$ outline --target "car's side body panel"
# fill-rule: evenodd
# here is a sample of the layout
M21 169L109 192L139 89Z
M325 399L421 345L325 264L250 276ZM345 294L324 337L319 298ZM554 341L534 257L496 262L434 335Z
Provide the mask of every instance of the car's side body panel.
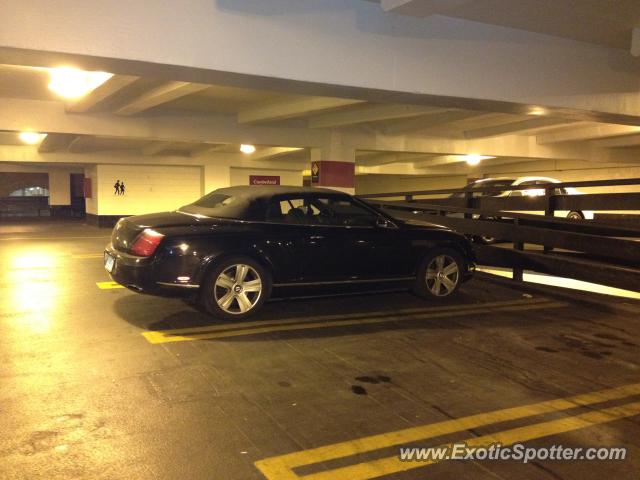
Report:
M448 246L459 251L467 263L463 274L468 278L474 266L473 252L467 239L461 235L435 225L395 221L371 208L373 213L387 220L379 225L363 226L304 224L262 220L247 220L211 217L180 212L172 212L132 217L122 220L116 227L106 251L116 259L112 277L118 282L137 291L163 295L169 293L193 292L204 282L209 271L224 258L240 255L251 258L263 266L270 274L276 294L278 289L328 284L349 284L405 281L415 277L417 267L428 252L438 246ZM153 256L147 258L130 255L127 250L144 229L151 229L164 236Z

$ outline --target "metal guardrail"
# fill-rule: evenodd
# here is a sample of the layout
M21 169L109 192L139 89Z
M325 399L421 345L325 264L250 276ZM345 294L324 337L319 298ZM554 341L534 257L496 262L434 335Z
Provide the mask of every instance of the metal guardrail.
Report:
M554 216L556 211L640 211L640 193L612 193L569 195L556 194L557 190L566 187L600 187L636 185L640 188L640 178L615 180L579 182L568 182L557 184L498 188L494 186L485 188L428 190L360 195L361 199L377 205L402 218L426 221L443 225L473 237L489 236L513 243L513 250L502 246L475 245L479 264L513 268L513 279L521 281L524 269L632 290L640 290L640 221L638 227L590 220L571 220ZM478 194L531 189L545 190L545 195L532 197L476 196ZM461 194L440 198L419 199L415 197L443 194ZM544 246L542 251L525 250L525 244ZM527 214L521 211L541 211L544 215ZM399 197L403 200L392 200Z

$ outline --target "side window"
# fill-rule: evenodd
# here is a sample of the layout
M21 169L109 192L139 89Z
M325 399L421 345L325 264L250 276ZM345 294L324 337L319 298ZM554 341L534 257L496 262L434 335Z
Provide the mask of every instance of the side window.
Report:
M273 222L281 223L304 224L308 224L310 218L320 213L319 209L312 204L307 198L301 197L292 197L290 198L285 198L272 201L267 210L267 220Z
M367 227L374 226L376 221L377 216L372 212L365 208L355 203L350 198L330 197L319 197L312 202L320 210L318 215L311 217L312 223L317 224L340 226L362 226Z
M536 197L537 196L545 196L545 189L540 187L541 185L539 181L527 181L529 182L524 182L519 185L522 186L532 187L524 190L520 190L522 196Z

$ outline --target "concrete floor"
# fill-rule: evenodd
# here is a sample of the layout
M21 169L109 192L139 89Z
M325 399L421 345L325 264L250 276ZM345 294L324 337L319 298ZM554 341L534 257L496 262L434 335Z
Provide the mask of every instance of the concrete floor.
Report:
M531 479L637 479L640 468L640 413L638 385L605 396L588 396L590 405L578 406L578 399L552 408L526 407L522 414L506 418L504 410L640 382L640 308L630 300L619 309L539 296L527 299L520 291L479 279L464 286L458 299L434 307L404 292L270 303L259 317L237 325L212 320L177 299L148 298L111 285L102 265L102 250L110 233L78 223L0 224L0 374L0 479L233 479L356 478L422 479L426 478ZM430 446L487 436L522 441L528 446L627 446L626 461L537 462L445 461L429 465L396 461L398 445Z

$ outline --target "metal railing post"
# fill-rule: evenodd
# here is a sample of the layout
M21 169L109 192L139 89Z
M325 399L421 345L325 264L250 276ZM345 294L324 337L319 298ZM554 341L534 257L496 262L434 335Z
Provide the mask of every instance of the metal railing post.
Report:
M469 191L465 191L465 208L470 209L474 208L473 207L473 192ZM464 218L466 219L470 219L472 218L472 214L464 212Z
M517 282L523 282L523 271L522 267L518 266L513 266L513 280ZM519 251L524 251L524 243L521 241L514 241L514 250ZM519 225L519 218L514 218L514 226L517 232Z
M555 187L546 187L545 190L546 203L545 214L546 217L554 217L555 213L555 200L554 193ZM553 250L553 247L545 245L544 244L543 249L544 252L549 252Z

